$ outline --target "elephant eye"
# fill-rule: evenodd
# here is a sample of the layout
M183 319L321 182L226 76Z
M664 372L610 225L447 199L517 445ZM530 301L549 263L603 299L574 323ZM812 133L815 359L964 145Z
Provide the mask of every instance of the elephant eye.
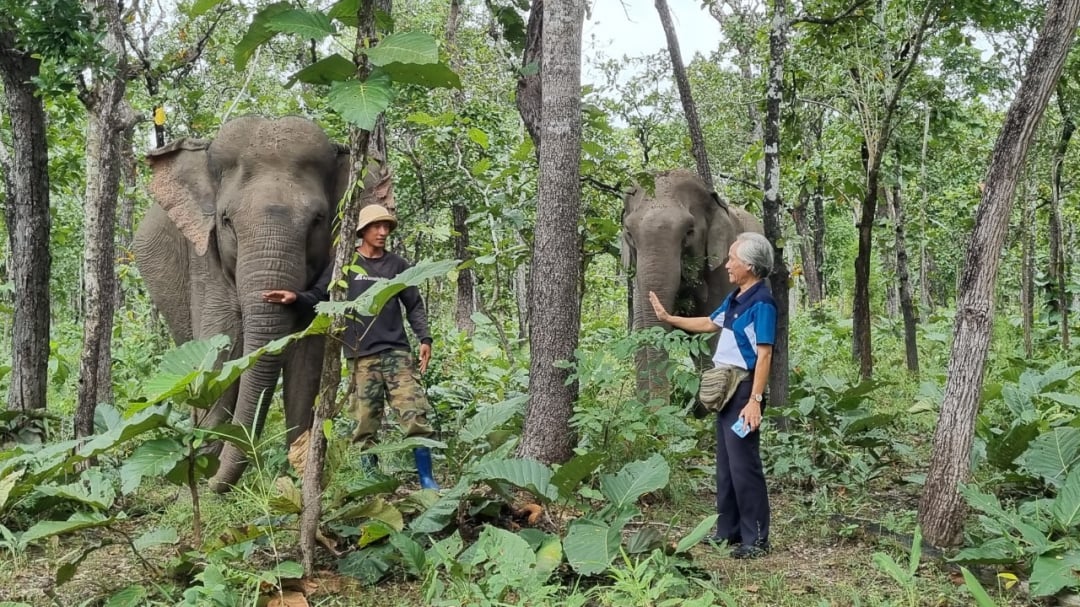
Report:
M223 211L221 215L221 220L223 225L231 228L232 224L231 219L226 212Z

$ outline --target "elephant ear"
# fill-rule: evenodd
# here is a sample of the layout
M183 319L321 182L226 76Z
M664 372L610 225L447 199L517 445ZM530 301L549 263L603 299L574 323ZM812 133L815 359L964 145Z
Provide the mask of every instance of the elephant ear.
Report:
M215 220L215 182L211 177L207 162L208 140L184 138L149 152L147 157L152 169L152 178L148 189L154 199L165 211L178 230L192 243L197 254L202 257L207 251Z

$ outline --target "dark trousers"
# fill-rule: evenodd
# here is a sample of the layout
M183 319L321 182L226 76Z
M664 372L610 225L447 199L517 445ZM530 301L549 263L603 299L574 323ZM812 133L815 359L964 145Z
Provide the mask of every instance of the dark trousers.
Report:
M751 545L768 542L770 510L760 453L760 431L755 431L741 438L730 429L747 403L752 389L752 380L747 380L740 383L734 395L717 414L716 421L716 502L718 517L716 538L734 544Z

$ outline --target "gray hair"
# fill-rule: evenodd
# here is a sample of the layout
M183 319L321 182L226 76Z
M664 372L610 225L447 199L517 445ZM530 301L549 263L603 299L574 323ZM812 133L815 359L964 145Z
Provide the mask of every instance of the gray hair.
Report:
M764 235L754 232L743 232L737 236L735 253L738 258L749 266L752 273L759 278L767 278L772 271L774 264L774 252L772 244Z

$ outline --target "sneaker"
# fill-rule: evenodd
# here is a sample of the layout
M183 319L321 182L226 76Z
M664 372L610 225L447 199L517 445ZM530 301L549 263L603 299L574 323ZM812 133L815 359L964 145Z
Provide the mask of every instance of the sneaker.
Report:
M731 557L737 559L754 559L766 556L770 551L770 545L766 542L749 545L740 545L731 552Z

